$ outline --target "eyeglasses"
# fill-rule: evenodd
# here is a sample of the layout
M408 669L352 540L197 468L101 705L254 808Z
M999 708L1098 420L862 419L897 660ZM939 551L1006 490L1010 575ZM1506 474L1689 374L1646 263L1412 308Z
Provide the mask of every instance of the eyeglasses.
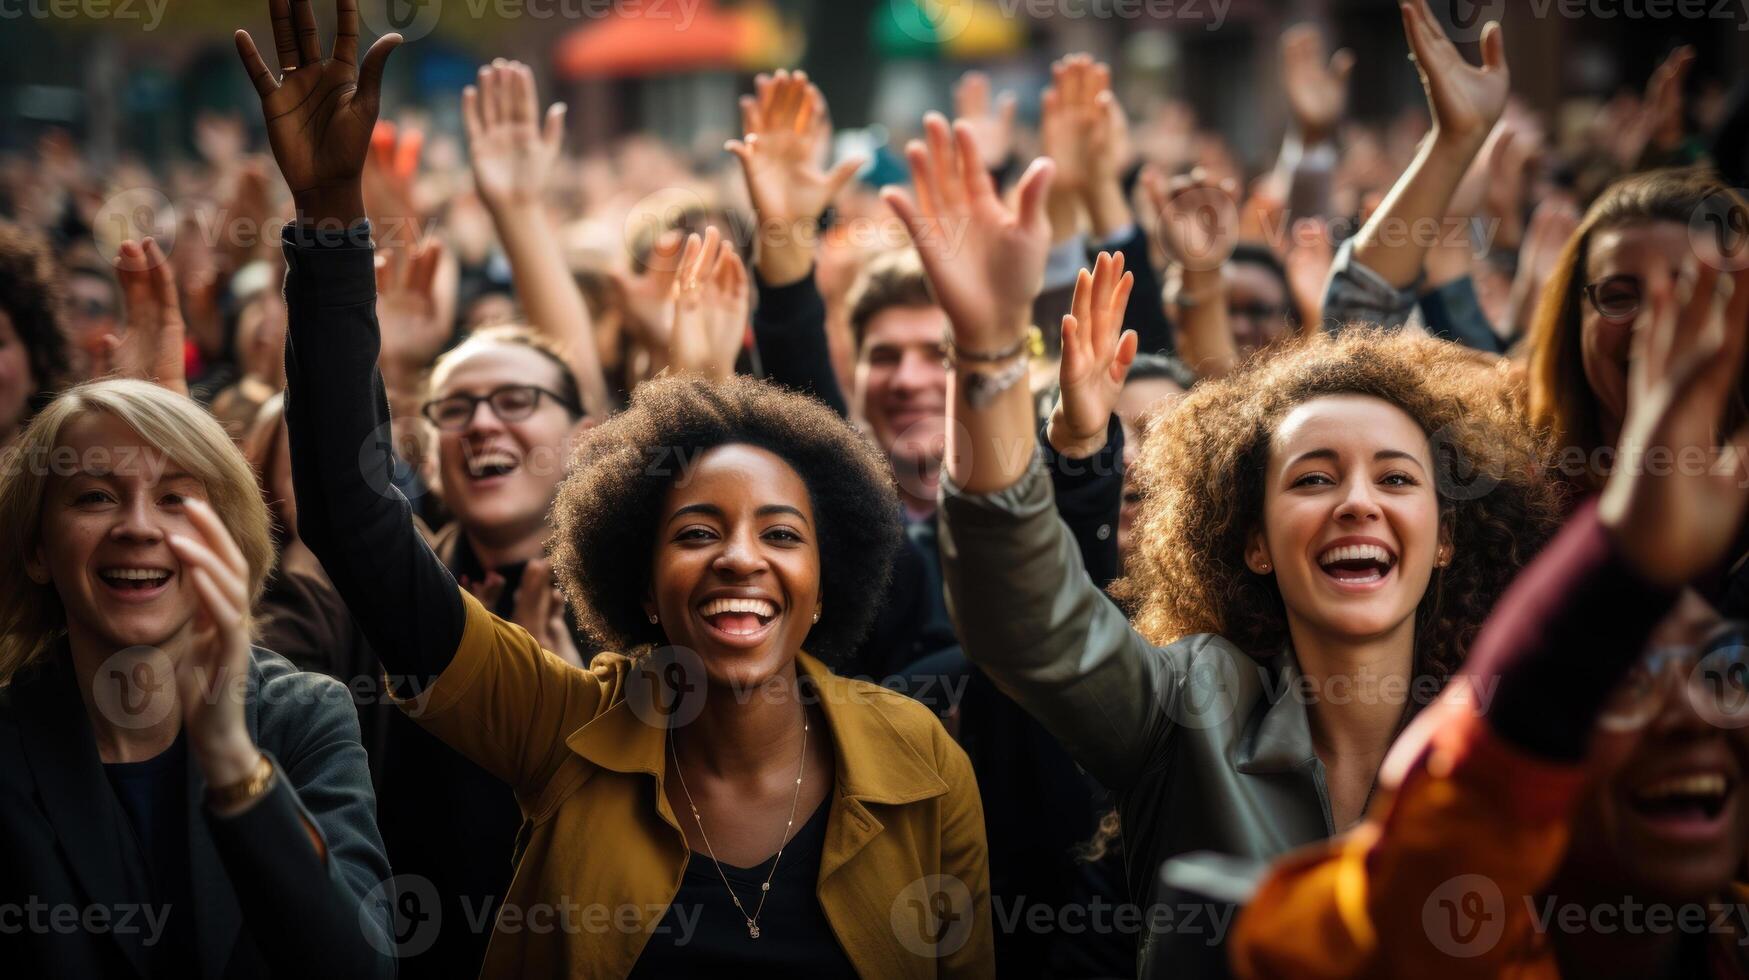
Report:
M533 415L543 395L564 407L575 416L582 415L581 408L570 398L540 387L531 385L504 385L482 396L458 394L428 401L421 408L421 414L441 430L458 431L466 428L471 422L480 403L486 402L498 419L507 422L520 421Z
M1699 645L1652 648L1614 690L1598 720L1599 727L1616 733L1642 729L1665 708L1674 685L1684 691L1698 714L1709 723L1726 728L1749 727L1749 622L1726 622L1715 629ZM1670 683L1673 676L1679 684Z
M1630 319L1639 312L1642 301L1642 287L1639 279L1629 276L1613 276L1584 286L1584 292L1594 309L1603 317L1614 320Z

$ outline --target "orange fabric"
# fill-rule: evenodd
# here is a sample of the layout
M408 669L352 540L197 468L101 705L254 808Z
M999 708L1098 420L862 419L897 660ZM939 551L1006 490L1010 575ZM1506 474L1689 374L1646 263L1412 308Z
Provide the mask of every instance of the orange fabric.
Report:
M1555 873L1567 844L1568 816L1583 781L1583 771L1530 759L1495 739L1467 706L1446 698L1422 714L1391 754L1371 817L1353 831L1285 858L1254 896L1238 921L1230 953L1237 977L1509 978L1513 980L1550 980L1559 976L1552 954L1538 941L1528 899Z

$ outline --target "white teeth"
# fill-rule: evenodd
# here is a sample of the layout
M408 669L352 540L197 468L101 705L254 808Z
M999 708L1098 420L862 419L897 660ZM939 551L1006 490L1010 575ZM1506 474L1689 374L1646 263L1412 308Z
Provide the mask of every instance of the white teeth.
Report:
M166 570L158 569L130 568L128 569L110 569L101 573L103 577L111 579L133 581L155 581L168 578L170 573Z
M1714 772L1672 777L1639 790L1637 794L1641 799L1659 799L1677 796L1702 796L1723 797L1728 790L1728 781L1723 774Z
M470 475L478 477L483 474L489 469L513 469L517 464L516 458L508 452L503 450L487 450L469 457L467 463Z
M706 617L727 613L751 613L767 619L774 617L778 613L775 603L761 599L721 598L705 603L701 610L701 614Z
M1372 560L1389 566L1392 561L1390 554L1383 546L1364 544L1335 547L1327 550L1317 558L1322 567L1341 561Z

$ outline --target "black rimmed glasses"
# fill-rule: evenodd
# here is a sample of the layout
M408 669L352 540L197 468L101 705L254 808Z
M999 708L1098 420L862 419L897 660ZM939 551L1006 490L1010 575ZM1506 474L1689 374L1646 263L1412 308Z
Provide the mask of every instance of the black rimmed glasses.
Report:
M1643 287L1636 277L1617 275L1584 286L1584 293L1595 310L1603 317L1613 320L1624 320L1634 317L1640 310L1643 298Z
M447 431L460 431L469 425L480 403L486 402L499 420L506 422L521 421L531 416L538 407L542 397L550 398L576 416L583 414L581 409L573 399L536 385L503 385L482 396L457 394L428 401L421 408L421 414L439 429Z
M1749 727L1749 622L1729 621L1716 626L1699 644L1649 649L1612 692L1599 718L1599 727L1611 731L1633 731L1644 727L1662 711L1671 696L1687 696L1698 714L1709 723L1726 728Z

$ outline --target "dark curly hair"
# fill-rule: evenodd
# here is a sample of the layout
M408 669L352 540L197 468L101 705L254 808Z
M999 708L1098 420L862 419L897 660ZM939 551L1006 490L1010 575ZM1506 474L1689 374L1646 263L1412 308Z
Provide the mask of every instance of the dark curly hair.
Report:
M63 302L61 280L51 251L45 242L10 222L0 221L0 308L10 319L26 351L36 390L29 399L28 410L33 413L41 408L66 379L70 367L67 341L61 323Z
M888 463L845 420L816 400L738 375L721 383L667 376L638 385L627 410L584 434L553 506L552 566L581 626L606 648L625 650L666 641L660 626L648 623L641 608L652 577L651 555L665 495L686 462L719 445L744 444L763 448L786 460L806 485L818 527L823 613L808 635L808 651L829 663L853 651L870 626L885 592L900 534L900 508Z
M1252 573L1244 562L1245 546L1261 521L1270 439L1278 423L1297 405L1321 396L1355 394L1382 399L1406 412L1431 438L1441 525L1455 546L1450 566L1437 570L1416 613L1416 674L1442 680L1455 671L1496 599L1551 532L1561 513L1560 492L1545 476L1548 442L1525 422L1521 386L1507 364L1447 342L1356 327L1335 338L1319 334L1221 379L1202 383L1150 429L1133 473L1143 497L1136 525L1137 552L1113 591L1132 610L1139 631L1157 644L1195 633L1218 633L1252 654L1271 655L1289 639L1284 604L1274 579Z

